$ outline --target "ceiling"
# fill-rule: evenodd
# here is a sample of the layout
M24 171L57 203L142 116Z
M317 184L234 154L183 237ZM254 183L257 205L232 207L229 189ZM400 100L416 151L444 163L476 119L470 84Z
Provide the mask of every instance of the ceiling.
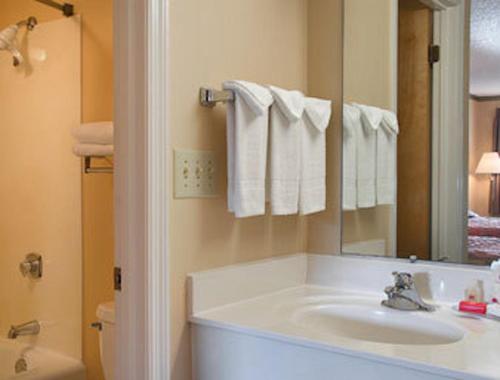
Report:
M471 56L470 91L472 95L483 97L492 96L500 96L500 0L472 0L471 23Z

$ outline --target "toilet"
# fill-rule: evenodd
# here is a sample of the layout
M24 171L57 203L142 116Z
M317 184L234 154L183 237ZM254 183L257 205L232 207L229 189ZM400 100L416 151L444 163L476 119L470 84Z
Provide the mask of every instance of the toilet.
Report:
M100 357L105 379L108 380L114 380L115 345L115 306L114 302L99 304L96 314L100 324L99 339Z

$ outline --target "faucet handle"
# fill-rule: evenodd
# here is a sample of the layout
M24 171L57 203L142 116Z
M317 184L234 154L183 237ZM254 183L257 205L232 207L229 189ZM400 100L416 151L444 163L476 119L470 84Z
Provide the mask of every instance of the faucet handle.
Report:
M414 287L414 281L412 276L410 273L402 272L398 272L396 271L392 273L394 277L395 281L395 287L396 287L400 289L410 289Z
M30 277L34 279L40 279L42 276L42 259L41 255L34 253L29 253L26 257L19 265L19 269L21 273L24 277Z

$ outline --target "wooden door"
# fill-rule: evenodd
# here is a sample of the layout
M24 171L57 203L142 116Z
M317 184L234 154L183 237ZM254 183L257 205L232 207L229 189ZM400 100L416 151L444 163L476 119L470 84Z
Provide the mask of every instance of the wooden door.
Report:
M397 247L398 257L408 257L415 254L421 259L431 259L431 161L432 143L431 139L432 103L432 70L429 60L429 47L432 43L432 11L417 0L399 0L398 73L398 116L400 124L400 133L398 141L398 178Z

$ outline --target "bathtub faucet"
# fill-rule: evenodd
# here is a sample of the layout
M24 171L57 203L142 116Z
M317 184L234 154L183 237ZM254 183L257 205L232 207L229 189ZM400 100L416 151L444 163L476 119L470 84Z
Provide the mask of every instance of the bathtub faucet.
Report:
M38 321L34 320L29 322L15 326L11 326L11 328L9 331L8 335L8 339L15 339L20 336L34 335L38 335L40 331L40 324Z

